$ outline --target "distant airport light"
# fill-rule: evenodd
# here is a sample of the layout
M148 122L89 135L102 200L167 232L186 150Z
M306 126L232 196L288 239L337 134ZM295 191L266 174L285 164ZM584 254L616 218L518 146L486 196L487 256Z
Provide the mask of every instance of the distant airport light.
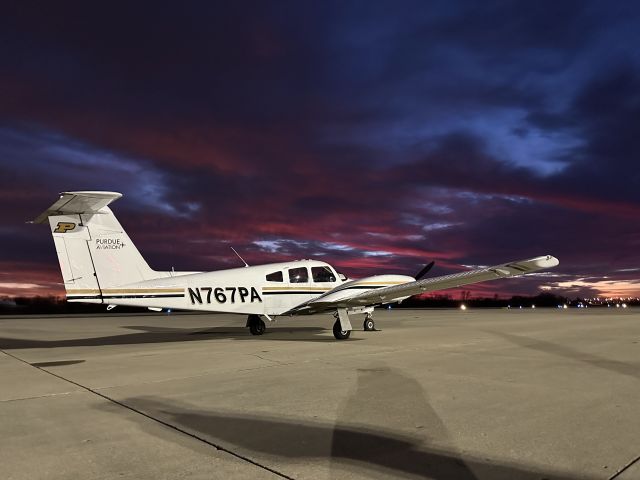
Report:
M627 308L627 304L625 303L623 303L622 306L622 308Z
M461 304L460 307L460 309L464 311L464 310L468 309L467 308L465 304Z
M532 304L531 307L533 309L537 308L536 307L535 304Z
M568 307L567 303L566 305L565 303L563 306L563 309L567 309Z

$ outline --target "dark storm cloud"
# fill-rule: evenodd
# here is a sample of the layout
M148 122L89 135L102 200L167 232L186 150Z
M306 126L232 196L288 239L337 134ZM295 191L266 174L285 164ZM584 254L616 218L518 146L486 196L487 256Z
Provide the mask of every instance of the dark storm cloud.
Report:
M621 201L638 207L640 200L640 169L638 165L638 152L640 152L640 124L637 120L640 116L640 66L625 64L609 71L599 73L579 92L566 111L551 115L534 116L532 120L547 129L572 129L582 139L582 143L564 154L571 162L565 172L556 179L556 185L566 184L573 192L581 192L595 199L606 201Z
M179 7L139 2L97 5L80 2L50 5L15 2L7 5L0 20L0 170L3 182L0 198L17 204L7 213L12 228L0 230L4 246L0 262L14 272L14 283L30 284L35 274L19 274L17 265L49 265L53 254L49 239L39 227L18 225L50 205L59 189L113 189L127 194L114 207L131 235L155 268L213 269L237 264L228 246L239 248L251 263L306 257L323 258L356 275L393 271L412 274L430 259L437 259L440 274L459 270L461 264L493 263L550 252L562 258L557 275L477 287L477 292L532 293L541 285L575 281L582 292L607 289L611 281L633 282L640 261L637 216L640 212L638 153L640 99L638 8L594 2L495 2L480 5L474 2L276 2L195 3Z

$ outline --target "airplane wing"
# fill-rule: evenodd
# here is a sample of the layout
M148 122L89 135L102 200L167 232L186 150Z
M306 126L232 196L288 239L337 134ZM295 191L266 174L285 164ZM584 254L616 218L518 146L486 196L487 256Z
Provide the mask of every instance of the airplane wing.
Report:
M550 255L530 259L511 262L495 266L462 272L454 274L424 279L365 291L351 290L354 294L346 297L343 295L337 296L340 290L340 286L316 299L299 306L294 310L314 312L329 310L335 308L346 308L360 306L378 305L392 302L422 293L442 290L502 278L514 277L554 267L559 264L558 259Z

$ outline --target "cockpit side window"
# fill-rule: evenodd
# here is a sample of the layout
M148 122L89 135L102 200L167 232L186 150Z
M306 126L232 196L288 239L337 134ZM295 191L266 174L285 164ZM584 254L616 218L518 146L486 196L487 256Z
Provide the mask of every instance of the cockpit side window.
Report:
M293 268L289 270L289 279L290 283L303 283L308 282L308 271L306 267L301 267L299 268Z
M329 267L323 266L311 267L312 278L314 282L322 283L323 282L335 282L335 277L333 273Z
M273 282L283 282L283 273L282 271L278 271L266 275L266 281Z

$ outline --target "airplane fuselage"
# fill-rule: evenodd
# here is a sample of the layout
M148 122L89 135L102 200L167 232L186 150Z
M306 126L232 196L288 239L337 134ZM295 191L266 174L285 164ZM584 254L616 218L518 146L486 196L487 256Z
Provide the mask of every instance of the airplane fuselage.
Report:
M379 275L356 280L345 280L330 264L315 260L292 261L209 272L195 273L166 272L163 277L113 288L95 289L91 291L67 289L67 300L114 305L145 306L153 308L174 309L183 309L244 314L271 315L281 315L298 306L332 291L325 299L329 302L344 299L365 291L414 281L413 277L401 275ZM312 308L306 313L315 313Z

